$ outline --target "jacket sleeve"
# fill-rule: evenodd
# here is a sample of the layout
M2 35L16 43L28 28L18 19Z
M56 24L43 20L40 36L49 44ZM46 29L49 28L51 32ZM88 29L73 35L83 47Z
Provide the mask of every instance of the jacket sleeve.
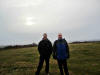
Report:
M67 41L66 42L66 46L67 50L66 51L68 55L68 59L70 56L69 51L69 47Z
M51 56L53 49L52 44L49 40L49 42L50 54Z
M57 59L57 51L56 44L56 40L53 45L53 58L56 59Z
M38 49L40 55L41 53L41 40L38 45Z

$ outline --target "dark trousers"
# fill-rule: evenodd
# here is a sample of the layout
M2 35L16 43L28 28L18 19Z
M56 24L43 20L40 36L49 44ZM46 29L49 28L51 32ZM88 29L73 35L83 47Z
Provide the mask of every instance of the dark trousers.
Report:
M41 70L43 66L44 61L44 59L46 63L45 72L48 73L49 73L49 61L50 57L45 57L47 56L43 57L45 56L40 56L38 68L37 67L36 75L39 75Z
M70 75L69 74L67 66L67 62L65 58L65 60L59 60L58 58L57 62L58 60L58 64L60 71L61 75L64 75L64 73L65 71L65 75ZM63 72L63 68L64 68L64 72Z

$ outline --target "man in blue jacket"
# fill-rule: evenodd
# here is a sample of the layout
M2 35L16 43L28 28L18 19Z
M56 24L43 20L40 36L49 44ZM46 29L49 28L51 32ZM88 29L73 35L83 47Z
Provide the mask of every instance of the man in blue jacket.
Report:
M55 41L53 47L53 58L56 59L57 59L60 71L61 75L64 75L64 73L65 71L65 75L70 75L69 74L67 66L67 60L69 57L69 48L66 40L62 38L62 34L60 32L58 35L58 40ZM64 72L63 72L63 68L64 68Z

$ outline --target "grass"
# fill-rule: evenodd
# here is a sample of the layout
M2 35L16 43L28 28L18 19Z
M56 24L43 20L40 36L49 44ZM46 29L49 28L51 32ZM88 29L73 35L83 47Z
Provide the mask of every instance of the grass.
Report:
M35 71L36 71L39 59L39 54L37 48L38 47L31 47L29 48L25 48L15 49L1 50L0 53L0 75L34 75ZM83 43L79 44L69 44L70 48L70 59L68 61L68 66L70 74L71 75L100 75L100 43ZM58 67L56 60L54 60L51 56L50 63L50 74L53 75L60 75ZM45 63L41 72L41 75L45 75L44 71Z

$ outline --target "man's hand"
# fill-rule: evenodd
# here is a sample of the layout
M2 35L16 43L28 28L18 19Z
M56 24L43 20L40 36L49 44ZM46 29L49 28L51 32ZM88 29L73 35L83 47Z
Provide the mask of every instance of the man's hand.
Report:
M53 59L57 59L57 56L53 56Z

